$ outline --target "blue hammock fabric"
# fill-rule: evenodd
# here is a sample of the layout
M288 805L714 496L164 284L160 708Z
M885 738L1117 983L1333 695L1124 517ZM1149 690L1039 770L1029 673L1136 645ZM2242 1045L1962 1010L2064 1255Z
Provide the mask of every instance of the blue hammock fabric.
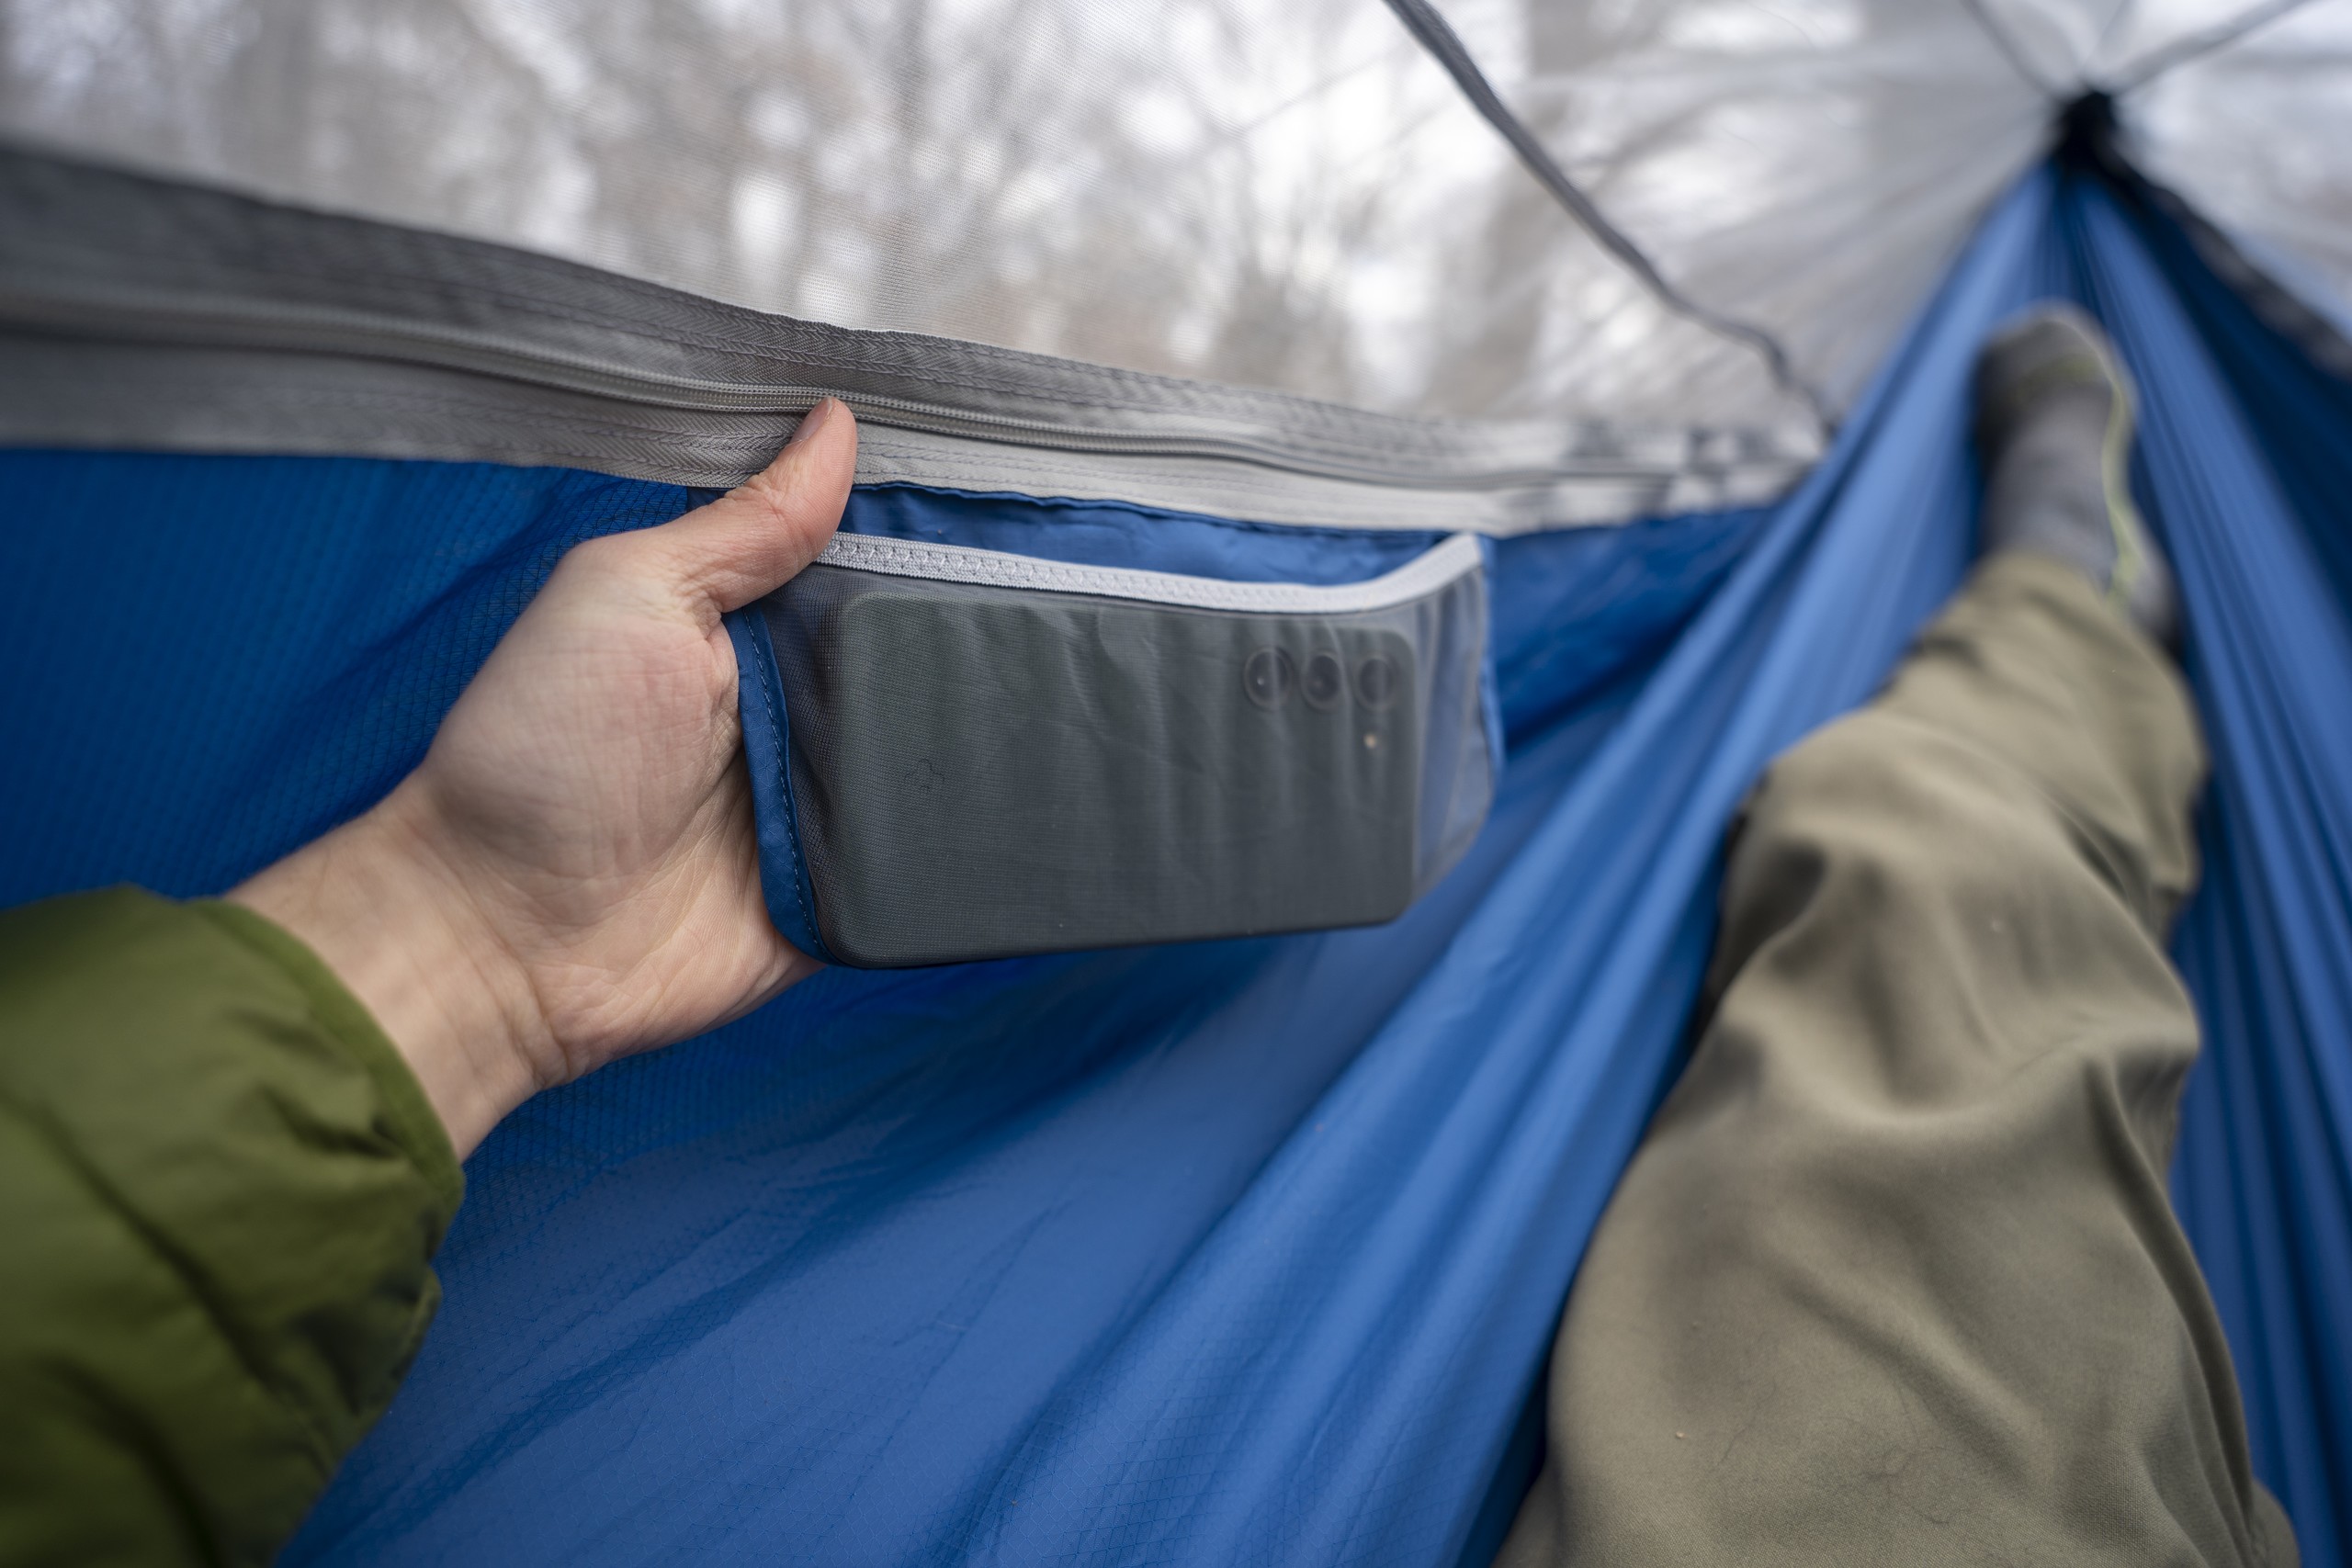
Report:
M1478 1562L1492 1551L1536 1461L1531 1393L1588 1234L1677 1063L1710 940L1722 829L1769 757L1869 694L1967 568L1976 483L1966 444L1969 364L1991 324L2037 296L2075 294L2108 321L2146 388L2143 497L2181 565L2191 624L2190 668L2216 750L2206 886L2183 923L2179 953L2212 1037L2186 1106L2177 1196L2231 1329L2261 1475L2283 1496L2312 1563L2345 1562L2352 1453L2352 546L2329 498L2352 494L2352 397L2251 314L2159 214L2097 182L2046 168L2004 199L1815 471L1779 506L1500 541L1493 556L1493 651L1510 755L1492 820L1465 863L1406 918L1381 929L884 974L827 971L739 1024L534 1100L481 1147L441 1265L448 1300L406 1388L287 1553L306 1562ZM0 642L13 678L0 696L3 903L128 878L178 895L214 891L372 802L419 757L441 713L570 543L672 516L699 498L677 488L558 470L414 461L0 453ZM850 527L1214 575L1339 581L1392 565L1426 537L1264 528L1125 508L880 488L854 498Z
M2185 914L2174 953L2205 1025L2206 1053L2185 1097L2174 1197L2222 1314L2243 1388L2256 1470L2288 1506L2308 1563L2352 1563L2352 388L2290 350L2194 257L2179 230L2158 224L2143 248L2113 202L2086 199L2069 214L2068 239L2088 301L2106 316L2147 390L2139 477L2180 571L2192 637L2186 652L2215 765L2201 827L2207 883Z

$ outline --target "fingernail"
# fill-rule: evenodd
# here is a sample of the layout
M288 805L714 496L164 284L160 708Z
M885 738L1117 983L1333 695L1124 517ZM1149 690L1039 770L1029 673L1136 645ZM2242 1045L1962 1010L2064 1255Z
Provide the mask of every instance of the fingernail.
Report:
M831 410L840 406L838 399L828 397L821 400L801 419L786 444L786 448L797 446L810 435L830 417Z

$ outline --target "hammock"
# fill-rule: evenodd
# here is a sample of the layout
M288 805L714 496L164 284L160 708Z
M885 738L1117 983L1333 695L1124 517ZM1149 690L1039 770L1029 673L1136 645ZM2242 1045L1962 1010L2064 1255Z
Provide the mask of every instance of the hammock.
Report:
M2352 387L2326 365L2343 343L2130 171L2075 156L2033 171L2003 197L1818 461L1781 501L1495 537L1487 547L1493 689L1509 751L1489 821L1462 863L1397 921L1368 929L889 972L830 969L736 1025L533 1100L473 1156L466 1204L439 1259L447 1302L406 1387L287 1552L287 1562L1481 1563L1499 1540L1539 1457L1533 1397L1562 1303L1596 1217L1677 1065L1708 947L1724 826L1768 758L1871 692L1971 559L1970 361L1991 324L2038 296L2074 296L2108 323L2145 391L2136 486L2183 579L2192 676L2216 760L2202 824L2208 872L2177 942L2210 1040L2185 1105L2177 1197L2230 1329L2259 1474L2285 1501L2311 1563L2345 1562L2352 1533ZM418 758L439 716L568 545L690 508L708 489L571 467L325 453L289 396L283 457L206 434L222 418L191 393L186 435L0 451L1 803L16 829L0 862L0 903L128 878L181 896L215 891L375 800ZM1149 503L891 481L856 491L846 529L1249 581L1357 581L1430 547L1444 527L1272 526Z

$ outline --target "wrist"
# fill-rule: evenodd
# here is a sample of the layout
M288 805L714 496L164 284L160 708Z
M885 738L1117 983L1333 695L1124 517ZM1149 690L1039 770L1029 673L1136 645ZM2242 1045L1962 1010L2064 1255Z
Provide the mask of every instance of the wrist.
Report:
M549 1081L537 1065L559 1057L527 973L435 849L423 829L413 786L403 786L372 810L258 874L226 896L301 939L367 1009L408 1064L462 1160L503 1116Z

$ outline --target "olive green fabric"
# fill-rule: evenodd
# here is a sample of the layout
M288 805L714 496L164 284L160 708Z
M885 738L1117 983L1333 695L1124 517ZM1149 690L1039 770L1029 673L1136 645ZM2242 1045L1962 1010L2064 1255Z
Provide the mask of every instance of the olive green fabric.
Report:
M429 1259L457 1208L463 1180L444 1131L404 1065L368 1014L307 949L272 924L233 905L173 903L129 889L57 899L0 914L0 1564L265 1563L294 1529L340 1460L389 1403L438 1303Z
M2241 1406L2222 1331L2165 1191L2178 1092L2199 1046L2198 1025L2161 941L2196 874L2188 814L2204 766L2190 707L2171 664L2065 566L2008 553L1989 559L1871 707L1815 734L1775 763L1749 803L1729 854L1710 1005L1693 1057L1612 1197L1570 1295L1550 1371L1547 1461L1498 1559L1502 1564L2260 1564L2296 1561L2284 1517L2251 1478Z

